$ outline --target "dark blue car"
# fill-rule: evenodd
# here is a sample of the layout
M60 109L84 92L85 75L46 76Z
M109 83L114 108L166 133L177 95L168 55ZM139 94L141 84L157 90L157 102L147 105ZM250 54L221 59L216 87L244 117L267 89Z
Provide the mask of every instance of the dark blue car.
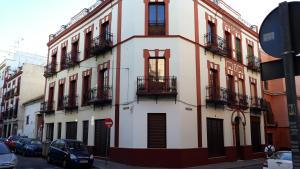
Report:
M42 144L39 140L28 138L23 138L19 140L18 140L16 144L16 153L22 154L24 156L41 156L42 152Z
M64 168L77 168L75 167L81 168L85 167L89 168L93 166L94 159L93 155L88 152L86 146L80 141L74 140L60 139L52 142L50 146L49 145L47 160L49 163L56 162L62 164Z

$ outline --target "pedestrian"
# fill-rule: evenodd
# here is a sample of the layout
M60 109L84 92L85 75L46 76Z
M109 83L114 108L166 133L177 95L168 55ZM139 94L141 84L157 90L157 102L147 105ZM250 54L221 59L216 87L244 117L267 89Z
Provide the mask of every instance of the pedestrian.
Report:
M274 154L275 150L275 148L271 142L269 142L269 143L265 148L264 152L266 153L266 157L269 158Z

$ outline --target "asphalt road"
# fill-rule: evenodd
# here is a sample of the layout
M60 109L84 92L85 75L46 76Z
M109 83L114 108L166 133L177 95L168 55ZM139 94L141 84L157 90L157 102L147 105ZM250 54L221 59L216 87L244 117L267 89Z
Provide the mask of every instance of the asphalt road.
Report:
M46 160L40 157L25 157L18 155L18 160L17 169L59 169L63 168L58 165L48 164Z

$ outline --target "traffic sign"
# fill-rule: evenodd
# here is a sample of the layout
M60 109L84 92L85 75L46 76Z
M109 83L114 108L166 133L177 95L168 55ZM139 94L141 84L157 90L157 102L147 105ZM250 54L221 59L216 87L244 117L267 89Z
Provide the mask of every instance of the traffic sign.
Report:
M284 45L283 43L285 34L284 36L283 26L281 22L280 16L280 12L279 7L277 7L266 17L262 24L259 34L259 38L261 46L264 51L270 55L278 58L282 58L284 50ZM290 26L291 32L291 39L293 46L292 46L295 53L295 54L299 54L300 52L300 24L299 20L300 12L300 2L290 2L288 3L289 9Z
M113 120L110 118L106 118L104 123L106 128L111 128L113 125Z

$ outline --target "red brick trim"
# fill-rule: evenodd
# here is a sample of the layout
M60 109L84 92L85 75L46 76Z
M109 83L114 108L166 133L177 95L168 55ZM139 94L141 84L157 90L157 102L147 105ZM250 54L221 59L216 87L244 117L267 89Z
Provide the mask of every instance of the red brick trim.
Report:
M102 24L106 23L107 21L109 24L109 29L111 33L112 18L112 13L110 12L109 14L100 19L99 24L99 34L101 35L103 31L102 28Z
M65 79L67 78L61 78L63 79L59 79L59 85L64 84L65 84Z
M215 63L208 60L207 63L208 77L208 81L210 86L211 86L210 81L211 83L210 74L210 70L214 70L217 71L217 86L220 86L220 66L219 64L215 64Z
M56 82L51 82L50 84L49 82L49 87L55 87Z
M206 26L206 33L208 33L208 28L209 22L213 23L214 25L214 30L213 30L216 35L217 35L218 23L217 19L211 15L210 15L206 12L205 11Z

